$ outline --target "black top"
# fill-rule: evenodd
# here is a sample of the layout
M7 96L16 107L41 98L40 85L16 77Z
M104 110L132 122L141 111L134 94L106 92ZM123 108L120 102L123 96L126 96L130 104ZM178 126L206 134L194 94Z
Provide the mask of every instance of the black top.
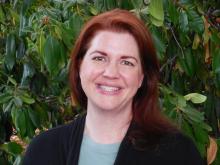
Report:
M80 149L81 144L84 130L85 120L85 116L82 116L73 121L72 123L55 128L49 130L39 135L33 139L28 148L25 155L23 163L25 165L77 165L79 157ZM191 140L180 133L171 134L161 137L156 147L149 147L141 150L134 148L128 139L129 132L135 128L130 126L127 133L120 146L114 165L180 165L204 165L203 161L199 153Z

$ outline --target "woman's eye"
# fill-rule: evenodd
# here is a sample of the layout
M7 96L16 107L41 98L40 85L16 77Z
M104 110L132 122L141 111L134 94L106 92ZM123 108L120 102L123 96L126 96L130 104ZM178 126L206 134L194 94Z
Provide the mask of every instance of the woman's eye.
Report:
M121 64L129 66L133 66L135 65L131 62L125 60L121 62L123 63Z
M92 60L99 61L105 61L105 58L100 56L96 56L98 57L93 57Z

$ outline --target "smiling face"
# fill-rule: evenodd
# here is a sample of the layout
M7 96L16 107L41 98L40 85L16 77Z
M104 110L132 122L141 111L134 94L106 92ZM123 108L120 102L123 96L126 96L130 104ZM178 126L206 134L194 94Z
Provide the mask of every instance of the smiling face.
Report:
M128 33L122 33L106 31L98 32L92 40L88 49L82 61L80 68L80 76L82 87L86 95L88 100L87 107L89 108L105 110L126 110L124 109L131 110L133 98L142 83L143 77L142 69L139 54L138 46L133 36Z

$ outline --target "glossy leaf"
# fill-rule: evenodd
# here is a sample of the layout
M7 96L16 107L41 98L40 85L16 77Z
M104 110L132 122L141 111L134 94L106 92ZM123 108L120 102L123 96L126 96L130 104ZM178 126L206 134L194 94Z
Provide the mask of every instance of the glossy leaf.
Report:
M180 30L185 33L189 31L189 26L188 23L189 25L188 21L188 17L185 11L181 11L179 16L179 20Z
M55 38L51 36L49 36L46 40L44 47L44 62L49 72L54 75L54 74L58 74L57 73L62 65L63 65L63 57L62 59L63 53L63 48L59 41Z
M27 128L26 123L25 115L22 109L13 108L11 112L12 118L15 125L15 127L19 132L21 137L24 138L26 135L26 126Z
M29 136L27 137L32 138L34 136L36 127L34 125L31 118L30 118L29 114L28 109L25 109L24 114L25 118L26 130L26 136Z
M13 164L14 165L21 165L22 163L22 156L17 156Z
M33 124L36 128L40 127L41 121L40 123L40 118L39 113L38 113L34 110L30 109L26 110L28 111L29 118L30 118Z
M35 100L28 95L27 94L25 95L21 95L20 97L23 102L27 104L31 104L35 103Z
M25 27L28 21L28 18L22 13L20 13L20 21L19 34L20 38L21 37L25 35L24 30Z
M197 123L201 123L204 119L204 114L200 112L188 105L185 107L181 107L181 111L186 114L187 117L193 121Z
M15 36L13 34L9 34L7 37L6 44L6 53L5 60L5 64L8 70L12 70L13 67L15 63L15 57L16 47Z
M187 9L187 13L189 20L189 24L190 30L194 30L196 32L201 34L204 30L204 24L201 16L199 16L197 12L194 10L189 9L188 11Z
M164 17L163 2L162 0L154 0L150 2L149 7L149 12L153 19L154 18L155 20L162 21L163 23Z
M143 0L131 0L134 7L134 8L139 9L143 7Z
M179 16L179 14L175 5L172 0L168 2L168 10L169 16L171 20L174 24L175 26L178 22Z
M158 30L154 29L156 30L151 30L153 39L157 52L158 57L161 61L164 57L165 51L166 51L166 47L164 39L162 37L159 32L161 30Z
M180 60L179 61L181 66L187 75L191 77L195 75L197 65L196 67L196 61L193 53L188 48L185 52L185 56L184 58L180 58Z
M206 101L207 97L201 94L197 93L191 93L186 95L183 97L187 100L191 100L193 103L197 104L202 103Z
M21 107L23 103L20 97L16 96L15 95L13 100L15 104L17 107Z
M14 102L13 103L13 99L12 99L7 103L3 104L3 112L6 113L10 112L10 111L12 107Z
M22 59L24 57L26 48L25 45L24 41L22 39L19 43L18 49L16 51L16 58L18 59Z
M24 63L23 66L23 73L21 81L21 86L28 86L29 82L29 79L34 75L35 71L35 69L31 63Z
M0 96L0 104L3 103L4 103L10 100L13 96L12 96L8 93L1 93Z
M8 143L4 143L3 146L2 144L0 148L9 153L13 155L16 155L21 154L22 150L23 151L22 147L18 144L14 142L10 142Z

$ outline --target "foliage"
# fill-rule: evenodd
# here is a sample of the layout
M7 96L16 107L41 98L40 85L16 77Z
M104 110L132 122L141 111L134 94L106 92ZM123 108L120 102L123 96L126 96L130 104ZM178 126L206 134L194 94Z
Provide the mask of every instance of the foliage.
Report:
M0 91L0 164L17 164L21 162L24 145L12 140L12 136L16 135L19 139L28 144L35 135L40 132L71 120L78 110L72 112L73 107L69 89L67 76L68 72L69 56L74 42L84 22L98 13L115 8L122 8L130 11L144 21L151 31L161 66L160 104L164 113L175 122L184 133L193 139L203 157L206 158L206 150L209 144L209 134L219 139L220 97L220 53L219 49L220 41L220 5L217 0L204 1L194 0L182 0L178 1L166 0L97 0L50 0L46 1L38 0L5 0L0 2ZM219 164L219 154L214 164Z

